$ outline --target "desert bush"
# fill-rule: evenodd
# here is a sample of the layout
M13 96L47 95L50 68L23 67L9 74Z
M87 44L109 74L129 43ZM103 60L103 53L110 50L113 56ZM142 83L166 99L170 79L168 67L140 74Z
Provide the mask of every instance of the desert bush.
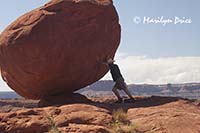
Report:
M48 133L59 133L61 132L57 129L59 128L57 127L55 122L52 116L48 115L46 117L48 121L50 126L49 129Z
M127 115L125 111L121 108L120 109L114 110L112 114L113 118L113 121L118 122L126 123L130 121L127 120Z
M127 114L124 110L120 108L121 109L114 110L112 114L113 118L112 122L110 124L110 132L113 133L139 133L138 129L137 131L137 126L129 121L127 118Z

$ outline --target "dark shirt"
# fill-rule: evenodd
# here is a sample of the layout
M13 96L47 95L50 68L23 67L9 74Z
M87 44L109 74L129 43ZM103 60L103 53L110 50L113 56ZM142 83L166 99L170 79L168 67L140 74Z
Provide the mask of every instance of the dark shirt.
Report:
M123 78L123 77L118 66L119 65L113 64L109 64L110 71L113 79L115 81L119 78Z

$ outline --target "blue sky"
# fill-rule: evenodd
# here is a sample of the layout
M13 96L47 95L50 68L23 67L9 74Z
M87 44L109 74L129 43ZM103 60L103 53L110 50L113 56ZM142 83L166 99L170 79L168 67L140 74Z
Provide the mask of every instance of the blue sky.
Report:
M200 7L199 9L200 1L198 0L190 0L192 1L186 0L153 0L149 1L143 0L127 0L119 1L121 0L116 0L115 3L120 16L120 22L122 26L122 40L121 44L120 51L127 52L132 55L145 55L151 57L160 57L183 56L200 56L200 37L199 39L200 31L200 18L198 13L200 12ZM158 17L163 16L166 18L174 18L175 16L182 17L187 17L192 19L192 24L182 25L178 25L170 24L165 26L152 24L150 25L138 24L134 24L133 19L135 16L144 17L144 16L151 17Z
M121 44L118 50L117 58L125 75L131 83L153 83L182 82L200 82L200 77L197 75L200 75L200 28L200 18L199 14L200 10L199 6L200 2L199 0L149 0L113 0L119 15L122 28L122 33ZM26 12L43 5L50 0L3 0L0 5L0 33L12 22L17 18ZM168 24L164 26L160 24L145 24L141 23L137 24L133 22L136 16L142 19L145 17L155 18L163 16L166 19L174 19L175 16L182 18L184 17L192 20L192 24ZM156 68L157 70L161 68L157 77L150 77L144 73L154 72ZM0 90L8 90L8 87L0 80ZM166 68L168 68L169 73L166 74ZM152 66L144 68L142 67L147 65ZM178 62L177 65L169 65ZM141 73L137 74L137 71L141 71L143 75ZM160 64L155 67L154 63ZM105 76L106 80L111 77ZM134 61L138 63L133 65ZM168 64L164 64L164 62L168 62ZM123 63L127 63L125 67ZM132 76L134 72L135 77ZM190 77L186 76L190 74Z
M122 37L120 46L119 51L123 53L127 53L131 55L144 55L150 57L157 57L192 56L200 56L200 37L199 39L200 31L199 27L200 23L200 18L198 13L200 12L200 7L199 9L200 1L198 0L167 0L169 1L161 0L153 0L149 1L143 0L113 0L116 7L120 17L120 22L122 26ZM4 30L6 26L16 19L18 17L28 11L29 11L46 3L48 0L11 0L1 1L0 10L0 31ZM154 17L154 18L162 16L167 19L169 18L171 19L175 17L184 17L192 19L192 24L184 24L180 25L169 24L164 27L164 26L157 24L143 25L145 24L134 24L133 20L135 16L143 18L144 16L149 17Z

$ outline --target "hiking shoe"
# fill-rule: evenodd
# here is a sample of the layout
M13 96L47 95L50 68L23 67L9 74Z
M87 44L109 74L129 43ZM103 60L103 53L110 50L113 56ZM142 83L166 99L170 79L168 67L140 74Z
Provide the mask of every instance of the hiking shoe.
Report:
M128 99L124 100L125 103L134 103L135 101L135 99L133 98Z

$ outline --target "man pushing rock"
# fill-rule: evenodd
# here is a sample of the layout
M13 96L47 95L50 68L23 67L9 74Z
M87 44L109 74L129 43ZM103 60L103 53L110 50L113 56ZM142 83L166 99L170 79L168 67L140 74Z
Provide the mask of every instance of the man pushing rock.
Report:
M114 64L115 61L110 58L111 59L109 59L106 61L102 62L102 63L107 65L108 67L109 65L110 72L112 76L113 80L115 83L115 84L112 90L115 95L117 96L118 100L117 99L116 103L122 103L123 101L123 100L120 95L118 91L118 90L122 90L128 95L130 99L126 101L130 102L134 102L135 101L127 87L127 86L122 75L118 66L119 65Z

